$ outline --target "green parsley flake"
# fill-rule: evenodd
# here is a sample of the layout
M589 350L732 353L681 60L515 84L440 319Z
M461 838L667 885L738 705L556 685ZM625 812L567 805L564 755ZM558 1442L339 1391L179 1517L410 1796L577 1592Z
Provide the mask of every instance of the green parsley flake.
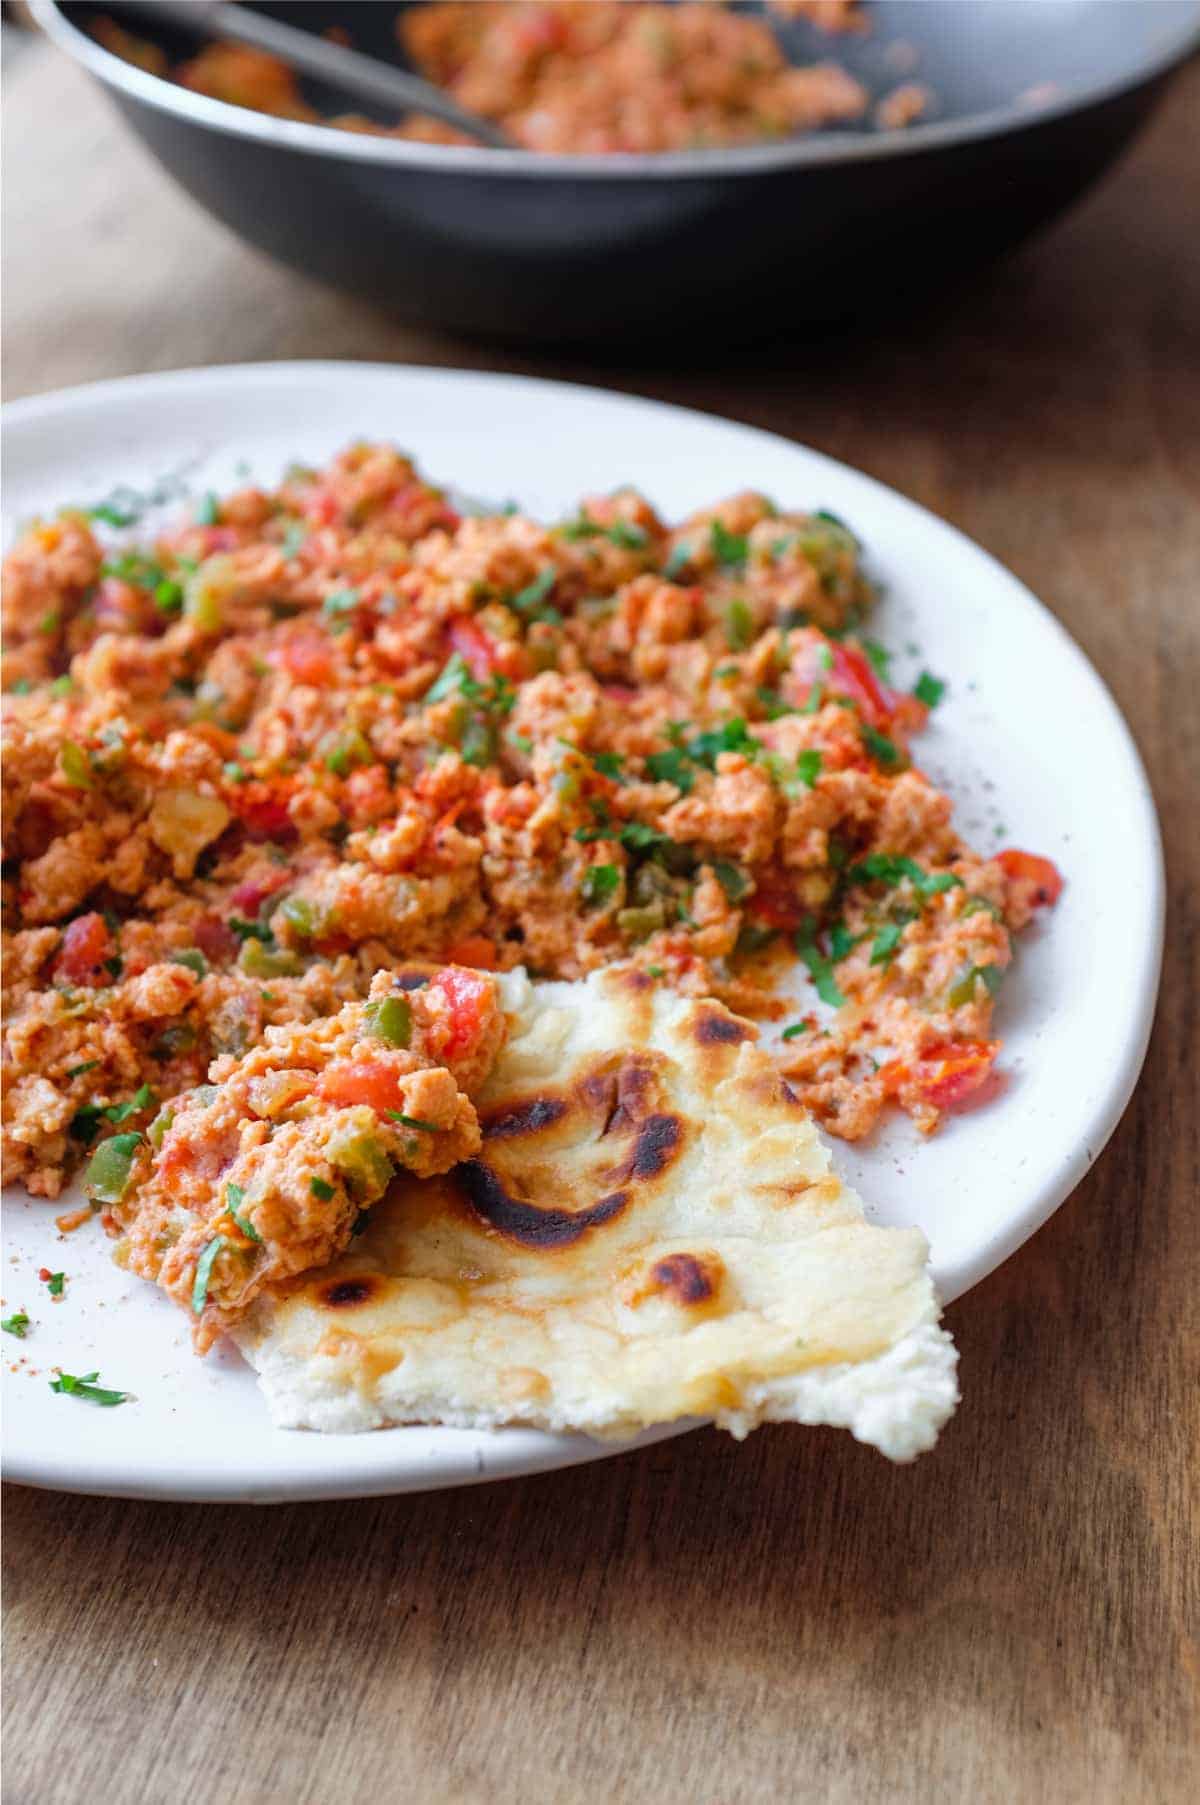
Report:
M690 565L692 556L690 548L685 542L674 547L663 570L663 575L670 581L675 581Z
M590 867L584 875L581 886L583 895L587 902L597 906L601 905L615 894L620 884L620 872L615 864L598 864Z
M824 764L822 750L815 748L806 748L797 756L796 769L800 781L808 788L813 788Z
M545 618L549 615L554 615L556 619L561 619L556 610L546 610L538 612L557 582L559 573L554 565L546 565L530 584L512 596L510 605L519 613L531 614L536 618Z
M439 1132L437 1125L424 1120L413 1117L396 1110L388 1109L385 1113L390 1118L411 1129L433 1134Z
M886 924L881 928L872 945L869 962L871 966L886 965L890 963L901 940L906 922L897 921Z
M220 500L214 491L208 491L197 506L195 519L197 523L204 526L213 526L218 523L220 508Z
M610 541L622 549L633 550L642 550L648 543L649 536L645 529L634 523L619 520L604 531Z
M681 748L673 747L668 750L649 754L645 762L648 775L654 780L673 783L684 795L690 793L694 783L694 773L689 767L687 756Z
M0 1329L20 1339L24 1339L31 1320L27 1313L23 1311L18 1311L0 1321Z
M262 1244L262 1237L251 1222L241 1212L245 1195L244 1188L231 1182L226 1185L226 1204L228 1213L241 1233L251 1241Z
M466 686L472 682L470 671L461 653L454 652L423 699L426 704L439 702L455 694L464 692Z
M313 1176L310 1181L310 1193L322 1201L331 1201L335 1195L335 1187L319 1176Z
M96 1383L99 1377L98 1370L78 1377L64 1372L49 1382L51 1391L64 1395L74 1396L104 1407L113 1407L130 1400L134 1394L127 1392L99 1387Z
M956 874L950 872L932 873L926 871L913 860L907 857L876 853L855 864L848 873L847 881L851 884L878 881L893 887L907 878L924 897L939 894L955 887L963 887L963 880Z
M191 1300L193 1312L198 1315L202 1313L205 1306L211 1273L215 1260L226 1244L224 1237L218 1235L209 1242L200 1256L196 1269Z
M48 1294L57 1298L64 1295L66 1276L64 1272L60 1271L50 1275L46 1281Z
M718 519L710 522L710 540L713 553L719 564L727 568L739 568L745 565L748 555L748 541L746 536L732 533Z
M944 696L947 684L923 669L912 692L915 698L931 709L936 707Z
M812 1018L806 1017L790 1025L782 1031L781 1039L786 1042L796 1038L803 1033L810 1032L814 1025Z
M903 753L888 737L867 724L862 722L860 729L864 741L868 749L877 762L887 770L900 769L907 762Z
M837 984L830 961L822 954L816 944L810 920L796 935L796 949L812 979L819 998L831 1007L838 1008L844 1005L846 999Z

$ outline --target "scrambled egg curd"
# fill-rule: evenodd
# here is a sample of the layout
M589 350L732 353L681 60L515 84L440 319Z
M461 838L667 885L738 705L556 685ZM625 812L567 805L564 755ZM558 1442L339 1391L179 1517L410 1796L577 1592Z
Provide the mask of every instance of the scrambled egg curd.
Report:
M512 508L467 512L390 446L355 444L322 470L292 467L279 487L209 496L153 542L136 541L137 497L63 512L29 526L5 562L4 1175L49 1198L85 1160L92 1200L146 1268L158 1271L183 1231L161 1229L176 1203L207 1225L161 1281L186 1291L213 1243L201 1306L219 1308L225 1260L269 1233L236 1205L258 1172L284 1160L277 1116L286 1115L291 1226L310 1264L329 1257L391 1170L443 1171L475 1143L472 1098L503 1036L491 970L567 979L625 961L659 984L780 1023L782 1070L819 1122L848 1139L864 1135L893 1102L925 1128L987 1081L997 1053L990 1017L1017 931L1061 886L1053 865L1019 851L977 856L954 833L950 801L914 764L910 745L943 687L925 672L911 694L891 687L886 653L862 632L873 598L852 529L830 513L782 510L761 493L740 493L669 527L632 488L585 498L571 517L546 526ZM778 997L780 976L805 970L814 998L798 1021ZM145 1183L158 1225L149 1239L131 1222L129 1200ZM427 986L409 996L400 974L413 959L429 963Z

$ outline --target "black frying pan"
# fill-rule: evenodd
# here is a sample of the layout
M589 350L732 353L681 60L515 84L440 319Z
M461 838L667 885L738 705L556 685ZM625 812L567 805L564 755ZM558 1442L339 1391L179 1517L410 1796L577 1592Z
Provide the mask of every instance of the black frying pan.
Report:
M411 321L523 341L614 341L715 332L717 344L788 324L845 319L881 310L1010 246L1072 202L1121 150L1152 109L1173 69L1200 43L1200 0L876 0L869 38L826 38L801 21L777 27L793 61L836 56L879 96L896 82L887 47L902 39L919 51L918 78L933 88L938 104L927 122L901 132L829 131L781 144L647 156L554 156L383 140L262 116L193 94L128 66L86 36L86 21L101 11L122 19L121 5L32 3L35 16L56 43L103 82L139 136L187 191L236 231L295 267L393 307ZM399 58L392 26L398 5L308 3L261 8L314 31L343 23L359 49ZM322 110L351 110L344 97L307 89ZM195 44L158 34L174 61ZM121 21L146 36L140 18Z

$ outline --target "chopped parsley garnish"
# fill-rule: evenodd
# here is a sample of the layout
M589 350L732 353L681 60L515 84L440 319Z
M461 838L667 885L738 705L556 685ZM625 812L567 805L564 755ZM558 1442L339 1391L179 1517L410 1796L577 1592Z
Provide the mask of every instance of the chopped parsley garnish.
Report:
M830 953L832 961L836 964L845 959L862 940L866 938L865 934L852 935L844 922L839 921L834 923L830 931Z
M612 864L598 864L590 867L584 875L581 886L583 895L586 901L597 906L611 898L619 888L620 874L618 867Z
M733 717L718 728L705 731L695 736L686 746L686 752L693 761L715 770L717 758L723 752L740 752L753 759L760 750L760 743L747 729L746 722L741 717Z
M310 1181L310 1193L322 1201L330 1201L335 1195L335 1187L319 1176L313 1176Z
M229 920L228 924L232 932L242 941L253 939L268 945L273 943L274 937L269 927L263 923L233 916Z
M343 620L360 606L360 596L358 590L351 588L345 588L329 593L322 604L322 611L325 616L334 621Z
M796 762L796 772L801 782L808 788L813 788L824 764L822 750L815 748L806 748L799 753Z
M615 781L621 781L621 776L624 760L621 754L614 752L602 752L591 754L593 764L597 771Z
M106 502L87 509L86 514L91 519L101 521L120 530L134 524L139 516Z
M653 780L673 783L684 794L688 794L694 785L694 775L684 751L677 746L666 750L649 754L645 760L647 772Z
M0 1321L0 1329L20 1339L24 1339L31 1320L27 1313L23 1311L18 1311Z
M231 1182L226 1185L226 1203L228 1213L240 1232L247 1238L256 1243L262 1243L262 1237L251 1222L240 1213L244 1202L245 1193L243 1187Z
M101 1112L107 1119L115 1124L119 1124L127 1120L131 1115L157 1107L157 1097L150 1085L143 1083L131 1098L125 1102L106 1107Z
M418 1118L412 1117L397 1110L387 1109L386 1115L406 1127L428 1133L438 1133L437 1125Z
M461 653L453 652L440 674L423 698L425 703L438 702L464 690L464 686L472 681L470 671Z
M220 505L219 499L215 492L208 491L197 506L195 516L197 524L208 526L216 525L219 517Z
M798 712L805 715L811 715L817 713L823 705L824 695L824 687L819 681L815 681L811 686L808 696Z
M681 575L690 565L692 556L690 548L686 543L680 543L673 548L662 573L668 580L673 581Z
M866 723L861 723L860 730L864 741L868 749L877 762L886 769L898 769L906 763L905 756L892 740Z
M728 861L716 860L712 863L713 871L730 902L737 902L746 896L751 886L750 879L738 866Z
M96 1382L100 1376L98 1370L79 1377L61 1372L59 1377L49 1382L51 1390L59 1394L74 1396L104 1407L113 1407L130 1400L133 1393L100 1387Z
M938 705L945 693L946 683L923 669L914 687L913 694L915 698L931 709Z
M300 522L294 521L288 525L280 547L283 558L290 560L295 558L308 536L307 530Z
M555 565L546 565L530 584L512 596L510 605L518 612L537 620L549 621L556 625L563 618L557 609L541 607L557 582L559 573Z
M810 1032L815 1025L813 1018L806 1017L788 1026L782 1031L781 1038L784 1042L797 1038L802 1033Z
M718 519L710 522L710 540L713 553L720 565L727 568L739 568L745 565L748 554L748 541L745 535L733 534Z
M815 941L811 919L798 932L795 940L796 950L807 968L820 999L831 1007L841 1007L846 1000L837 984L830 961L822 954Z
M908 878L921 895L928 896L942 893L952 888L963 886L963 880L952 872L930 873L908 857L877 853L870 855L850 868L847 881L852 884L877 881L893 886Z
M66 1276L64 1272L60 1271L49 1275L46 1280L47 1290L52 1297L62 1297L65 1289Z
M67 1079L72 1079L100 1066L101 1060L93 1059L67 1069L65 1075Z
M200 1256L196 1269L191 1300L193 1312L198 1315L202 1313L207 1299L208 1287L213 1265L218 1255L226 1245L224 1237L218 1235L209 1242Z
M901 940L906 922L898 920L886 924L881 928L872 945L869 962L871 966L885 965L890 963Z
M612 543L623 549L634 550L641 550L647 545L649 536L645 529L634 523L618 520L604 531Z
M762 706L768 721L773 721L796 711L791 704L786 703L777 690L764 686L759 686L756 690L756 697Z

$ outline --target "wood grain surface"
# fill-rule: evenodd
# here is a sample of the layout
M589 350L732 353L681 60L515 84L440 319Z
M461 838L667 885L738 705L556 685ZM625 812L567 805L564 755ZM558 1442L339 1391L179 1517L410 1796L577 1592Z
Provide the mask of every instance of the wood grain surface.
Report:
M1053 607L1110 682L1145 754L1162 813L1172 885L1168 953L1158 1021L1141 1087L1109 1149L1036 1240L948 1313L962 1353L963 1406L934 1454L901 1471L839 1433L766 1428L741 1447L711 1431L575 1472L442 1495L266 1510L120 1503L9 1488L6 1499L7 1649L5 1798L15 1805L197 1801L717 1801L1184 1801L1196 1770L1198 1713L1196 1461L1200 1162L1196 1091L1200 833L1200 68L1192 66L1139 146L1072 217L1000 269L915 318L701 368L615 368L511 356L410 331L377 311L298 279L235 241L172 188L84 80L41 46L18 57L5 94L5 355L8 396L114 374L217 361L321 355L528 369L657 394L771 427L858 465L955 522L1006 562ZM1069 717L1024 723L1045 747L1047 778L1072 749Z

